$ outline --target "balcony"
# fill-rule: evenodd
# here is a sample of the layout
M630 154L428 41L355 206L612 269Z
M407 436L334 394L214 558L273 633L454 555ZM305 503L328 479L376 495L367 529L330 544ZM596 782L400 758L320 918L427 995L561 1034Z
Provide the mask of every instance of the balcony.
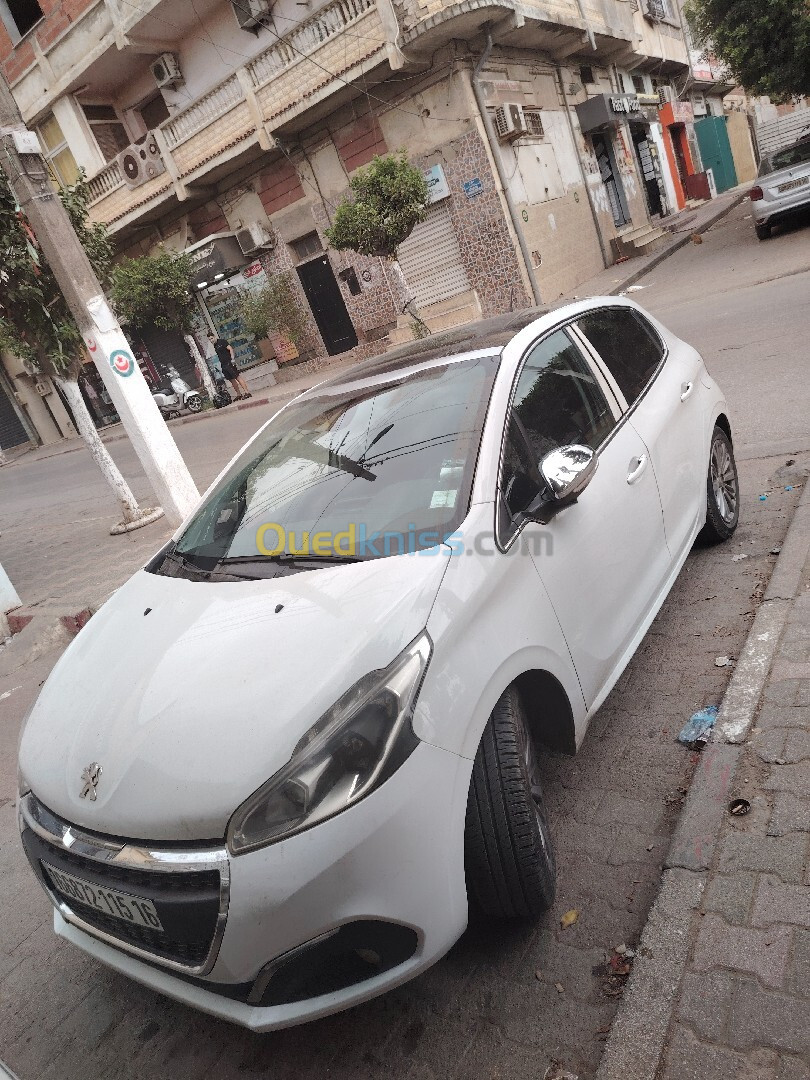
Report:
M105 224L115 233L174 195L181 202L189 197L195 184L211 182L224 167L252 154L256 157L273 146L272 132L295 124L296 119L361 76L365 80L386 55L386 40L374 0L332 0L218 85L161 124L155 133L167 171L135 189L128 189L114 160L90 179L90 217Z

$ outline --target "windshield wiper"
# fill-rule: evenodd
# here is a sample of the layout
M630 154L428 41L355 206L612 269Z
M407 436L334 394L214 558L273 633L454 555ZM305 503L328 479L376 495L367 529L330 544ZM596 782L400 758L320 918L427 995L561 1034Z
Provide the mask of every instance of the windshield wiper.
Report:
M294 552L281 552L277 554L259 555L261 554L230 557L224 557L217 562L216 567L273 562L284 564L289 564L303 562L311 562L327 564L354 563L363 560L358 556L351 555L306 553Z

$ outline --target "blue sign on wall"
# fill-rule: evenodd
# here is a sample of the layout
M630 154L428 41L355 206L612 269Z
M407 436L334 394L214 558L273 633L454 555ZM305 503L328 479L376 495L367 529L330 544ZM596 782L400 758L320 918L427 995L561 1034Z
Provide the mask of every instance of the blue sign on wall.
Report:
M483 191L483 183L478 176L464 182L462 187L467 198L472 198L482 193Z

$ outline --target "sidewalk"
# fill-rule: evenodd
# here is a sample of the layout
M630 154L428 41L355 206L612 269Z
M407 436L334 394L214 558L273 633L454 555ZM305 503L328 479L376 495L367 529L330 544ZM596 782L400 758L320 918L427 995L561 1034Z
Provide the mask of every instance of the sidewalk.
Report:
M664 219L659 224L672 235L668 242L650 255L633 258L626 262L610 266L587 281L580 284L568 298L573 299L604 295L619 295L640 278L690 241L693 235L703 233L724 217L747 196L751 184L744 184L729 190L699 207L687 209Z
M665 864L662 886L643 933L634 969L600 1066L596 1080L807 1080L810 1076L810 486L808 482L718 716L713 739L704 749Z

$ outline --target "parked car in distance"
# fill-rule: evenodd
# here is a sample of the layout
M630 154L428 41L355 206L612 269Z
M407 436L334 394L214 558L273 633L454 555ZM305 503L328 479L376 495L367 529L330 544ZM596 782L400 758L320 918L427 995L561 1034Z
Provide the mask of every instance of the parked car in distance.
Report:
M69 646L45 684L21 736L19 826L32 869L53 903L55 932L104 963L167 995L261 1032L336 1012L398 986L438 960L465 931L470 906L494 919L540 916L554 902L555 853L537 768L544 746L574 754L592 718L644 637L699 533L726 541L738 525L739 497L727 404L698 353L629 299L596 298L554 308L511 314L412 343L340 374L299 396L274 415L228 465L169 543L106 603Z
M794 215L799 211L810 207L810 134L806 134L794 144L762 158L758 172L758 182L750 192L755 231L759 240L767 239L774 225Z

